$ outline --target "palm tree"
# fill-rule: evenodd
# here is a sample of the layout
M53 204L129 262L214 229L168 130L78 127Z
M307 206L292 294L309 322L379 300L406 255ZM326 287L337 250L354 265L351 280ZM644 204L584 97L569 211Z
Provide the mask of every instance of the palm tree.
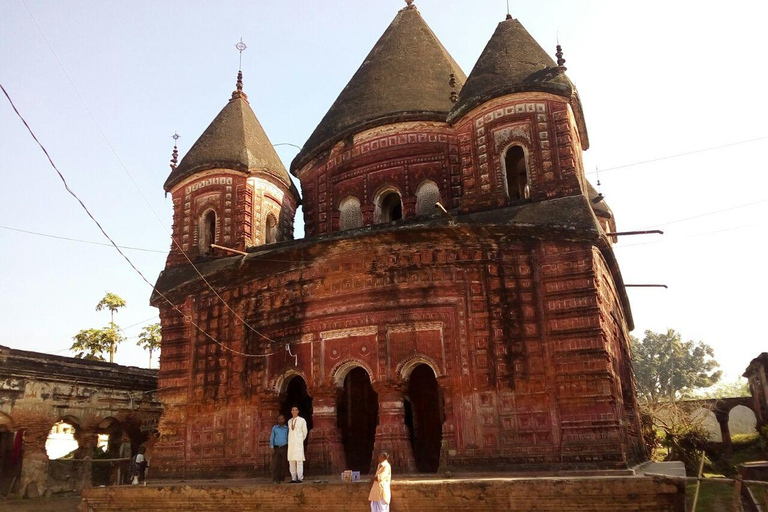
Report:
M112 324L102 329L83 329L78 334L73 337L74 342L69 350L76 352L75 357L90 360L104 361L102 353L108 351L123 339L114 324Z
M116 328L114 321L114 314L118 309L126 306L126 301L117 295L107 291L106 294L96 306L96 311L100 311L107 308L110 312L111 317L110 326ZM113 337L113 340L109 347L110 358L109 362L114 362L114 356L116 344L123 340L118 337Z
M139 336L139 341L137 342L137 346L149 351L149 367L151 370L153 352L160 349L162 340L161 327L160 323L154 323L143 328Z

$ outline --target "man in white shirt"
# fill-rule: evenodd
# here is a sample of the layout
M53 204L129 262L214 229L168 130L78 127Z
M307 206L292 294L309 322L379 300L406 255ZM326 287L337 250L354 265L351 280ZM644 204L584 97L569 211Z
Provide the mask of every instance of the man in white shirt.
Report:
M291 410L292 417L288 423L289 430L288 435L288 446L287 455L291 477L291 483L301 483L303 480L303 463L305 459L304 454L304 441L307 436L307 425L305 420L299 416L299 409L294 405Z

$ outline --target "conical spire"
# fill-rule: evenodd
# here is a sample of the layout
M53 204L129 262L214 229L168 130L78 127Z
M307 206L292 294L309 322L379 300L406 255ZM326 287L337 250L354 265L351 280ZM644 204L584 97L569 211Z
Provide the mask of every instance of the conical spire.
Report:
M294 172L315 155L345 137L365 129L394 122L413 120L444 120L453 105L451 99L450 74L454 73L459 89L467 77L424 21L415 5L409 4L398 13L307 141L301 151L294 160L291 167Z
M476 106L497 97L516 92L529 91L547 92L571 98L575 90L569 79L559 70L557 65L547 53L535 40L517 19L508 16L506 20L499 23L496 30L476 63L459 95L459 99L450 114L449 121L456 120Z
M242 90L242 72L238 72L237 86L229 101L185 155L166 180L164 187L167 191L184 179L196 173L215 168L231 169L249 174L264 172L273 176L295 191L295 187L282 163L250 106L246 95Z

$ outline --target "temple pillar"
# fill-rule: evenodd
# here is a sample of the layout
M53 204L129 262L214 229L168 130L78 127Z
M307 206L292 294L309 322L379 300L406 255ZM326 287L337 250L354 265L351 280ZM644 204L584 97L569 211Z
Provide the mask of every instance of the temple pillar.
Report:
M280 413L280 400L278 395L268 394L270 395L260 395L257 408L258 414L258 429L256 441L254 444L255 452L253 456L256 472L266 476L270 476L272 455L269 444L271 435L272 427L277 424L277 418Z
M722 437L723 449L723 453L726 457L730 457L733 452L732 441L728 422L729 422L729 411L721 410L719 408L715 410L715 415L720 427Z
M400 387L392 383L380 381L372 384L374 389L378 395L379 407L379 420L376 430L371 467L373 472L377 467L380 453L387 452L389 457L389 462L393 470L399 473L412 473L416 471L415 461L409 432L405 422L404 393Z
M94 469L92 461L98 444L98 433L95 428L81 427L75 427L74 437L78 444L78 448L75 452L75 459L81 459L74 467L77 468L75 478L75 488L78 492L83 489L92 487L93 483L93 473ZM96 471L108 470L108 466L101 468L96 467Z
M312 474L337 474L345 469L345 458L341 432L338 427L337 408L340 390L334 386L312 388L309 392L313 400L312 418L313 422L313 428L309 436L307 448L307 468L311 469Z
M361 207L361 211L363 219L363 226L373 225L374 221L374 217L375 205L371 204L363 204Z
M417 200L415 196L413 197L406 197L402 199L402 206L403 210L402 211L403 218L410 218L416 216L416 206Z
M19 492L22 497L35 498L43 495L47 492L48 458L45 445L50 431L50 426L35 425L24 428L23 441L22 463Z
M456 455L457 451L456 446L455 423L453 405L453 394L449 379L445 376L437 377L438 387L441 391L443 398L443 410L444 420L442 426L442 436L438 472L444 471L451 467L450 458Z
M340 230L340 221L341 215L339 210L334 210L331 215L332 227L332 232L335 232Z

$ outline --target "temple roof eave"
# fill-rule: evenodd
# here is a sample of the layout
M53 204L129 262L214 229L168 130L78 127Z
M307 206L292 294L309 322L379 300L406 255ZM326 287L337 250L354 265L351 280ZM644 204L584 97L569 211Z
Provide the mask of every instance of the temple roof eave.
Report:
M349 127L342 131L336 132L329 136L322 142L318 143L313 150L296 157L291 164L290 171L293 176L299 177L300 172L306 165L319 156L330 151L339 142L354 136L365 131L375 128L405 122L422 121L441 122L447 124L446 117L446 113L441 111L405 111L403 112L391 113L377 118L365 121Z

